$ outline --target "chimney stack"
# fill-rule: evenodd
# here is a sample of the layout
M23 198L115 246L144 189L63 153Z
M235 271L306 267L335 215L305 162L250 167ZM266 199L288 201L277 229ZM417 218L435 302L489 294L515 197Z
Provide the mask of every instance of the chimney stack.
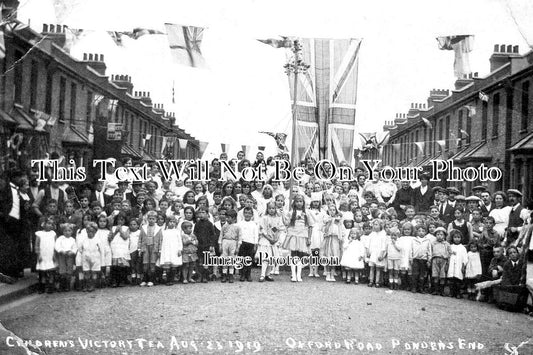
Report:
M509 63L512 57L519 57L519 45L494 44L494 51L489 60L490 62L490 71L492 72L496 70L506 64Z
M64 25L44 24L43 25L42 35L46 38L44 40L50 41L54 43L60 47L63 48L66 42L66 35L65 33L68 27L68 26Z
M104 55L102 54L84 53L83 56L83 62L102 75L106 75L105 74L107 68L106 65L104 61Z
M126 89L127 93L132 94L133 90L133 85L131 81L131 77L128 75L120 74L116 74L111 76L111 81L118 87Z

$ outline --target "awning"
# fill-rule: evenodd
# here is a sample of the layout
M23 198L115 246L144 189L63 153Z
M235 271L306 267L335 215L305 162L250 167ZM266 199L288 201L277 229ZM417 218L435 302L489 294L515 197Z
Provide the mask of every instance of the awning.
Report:
M155 162L156 158L151 154L145 151L143 151L143 153L142 160L146 162Z
M88 136L83 133L74 126L68 126L65 130L63 134L62 141L62 143L82 145L92 145L90 144Z
M508 150L514 153L518 153L521 151L526 151L533 150L533 133L531 133L516 143L510 148Z
M124 155L137 159L139 159L143 157L141 153L137 151L132 147L126 144L124 144L121 149L121 154Z
M432 160L437 160L442 159L442 153L440 153L440 154L436 156L432 156L427 158L423 160L415 166L420 167L429 166L429 162Z
M489 149L488 145L483 142L464 152L462 156L457 159L463 162L470 162L474 161L479 162L490 162L492 159Z
M3 123L13 124L16 125L17 123L18 122L14 119L8 114L5 112L6 111L0 110L0 121Z
M10 115L16 122L18 124L17 129L26 130L34 130L34 120L22 110L15 106Z
M449 159L451 159L455 161L459 161L463 159L466 156L482 146L482 145L486 144L484 142L480 142L480 143L474 145L470 145L464 148L459 151L454 155Z

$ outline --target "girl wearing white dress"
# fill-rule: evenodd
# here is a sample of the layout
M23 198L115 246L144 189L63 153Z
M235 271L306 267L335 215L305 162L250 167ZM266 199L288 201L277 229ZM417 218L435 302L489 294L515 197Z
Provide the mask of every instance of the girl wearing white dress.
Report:
M480 256L477 243L471 242L469 245L469 250L467 254L467 261L465 275L465 281L467 289L468 295L469 300L475 300L476 292L475 285L481 277L482 273L482 268L481 263Z
M100 287L105 287L109 281L110 274L110 270L112 263L112 254L110 245L110 241L112 237L111 231L108 227L108 219L105 214L101 214L97 219L97 224L98 228L96 233L95 238L99 240L101 248L102 248L101 255L102 256L100 265L101 269Z
M466 248L461 243L463 237L460 231L452 230L450 233L453 244L451 246L451 253L448 270L447 276L450 286L450 297L462 298L460 292L468 258Z
M333 204L328 207L328 215L325 217L323 226L324 237L320 249L320 256L331 260L335 259L340 260L341 256L341 250L343 231L342 216ZM325 266L326 276L326 281L330 281L332 282L336 281L333 274L334 268L333 266Z
M112 239L110 245L112 257L111 274L112 287L121 287L121 282L125 283L127 280L127 274L129 269L131 257L129 251L129 240L128 217L122 212L116 216L115 221L116 225L112 229Z
M314 256L319 257L320 251L320 247L322 243L323 239L323 230L324 220L327 215L327 213L321 209L321 205L320 200L312 199L310 206L309 213L311 217L313 227L311 237L311 245L310 243L311 255ZM319 267L318 263L310 264L309 277L319 277L318 267Z
M387 261L386 258L387 237L385 232L383 229L383 221L379 219L376 219L371 222L372 226L372 232L369 237L367 250L367 254L369 261L370 272L369 273L369 282L368 286L371 287L375 285L375 287L381 287L382 281L382 274Z
M54 232L55 226L54 217L47 217L42 224L42 230L36 232L36 238L35 251L37 258L36 270L39 272L39 294L44 292L51 293L54 291L54 272L56 268L55 253L55 249L56 233Z
M279 257L278 248L274 247L279 240L279 235L284 228L282 216L277 214L275 203L271 201L266 206L266 211L265 215L261 217L259 224L259 237L258 248L256 258L260 259L261 269L261 276L259 280L260 282L267 281L275 281L270 275L274 265L268 258L273 257Z
M361 240L362 230L358 225L350 230L347 243L342 256L341 265L343 267L347 270L347 276L346 283L350 283L352 275L353 275L354 284L358 284L361 271L364 270L364 263L365 249L363 244Z
M177 267L182 266L182 254L183 244L181 236L178 229L176 228L178 224L177 219L173 216L168 218L166 225L166 229L162 230L162 238L160 250L160 265L166 272L167 277L166 282L167 286L173 285Z
M411 262L410 257L412 253L412 241L415 237L414 236L414 230L413 226L411 222L405 222L401 227L401 232L402 236L398 239L398 243L397 243L401 250L400 263L400 289L408 289L408 285L409 277L411 274Z

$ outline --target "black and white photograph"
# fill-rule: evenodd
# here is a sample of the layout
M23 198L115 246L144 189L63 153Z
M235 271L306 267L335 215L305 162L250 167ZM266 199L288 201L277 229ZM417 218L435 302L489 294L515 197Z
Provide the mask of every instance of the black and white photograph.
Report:
M529 0L188 0L1 0L0 5L0 355L141 354L444 354L533 355L533 2Z

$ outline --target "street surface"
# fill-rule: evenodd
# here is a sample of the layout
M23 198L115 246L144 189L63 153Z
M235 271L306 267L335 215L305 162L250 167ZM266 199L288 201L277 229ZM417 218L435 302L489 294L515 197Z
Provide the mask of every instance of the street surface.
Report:
M219 283L160 286L149 288L131 287L97 290L92 293L72 292L38 296L27 302L0 313L0 323L23 339L42 344L41 348L48 354L188 354L279 353L432 354L533 354L533 319L523 314L505 312L490 304L384 289L369 288L365 285L347 285L341 282L332 283L304 277L304 283L291 283L287 271L276 277L276 282L257 283L257 270L253 270L254 282ZM515 353L512 348L526 341ZM0 339L13 343L12 339Z

